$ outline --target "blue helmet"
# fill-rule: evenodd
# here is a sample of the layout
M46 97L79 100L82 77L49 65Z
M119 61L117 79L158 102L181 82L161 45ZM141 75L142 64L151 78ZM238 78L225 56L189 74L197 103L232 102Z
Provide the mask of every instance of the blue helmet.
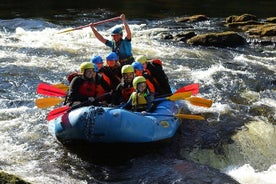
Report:
M114 35L121 34L121 36L123 32L121 27L115 27L112 31L112 35Z
M142 64L140 62L136 61L131 64L135 70L143 70L144 69Z
M95 56L91 58L91 63L98 64L104 63L103 62L102 57L98 55Z
M118 57L116 53L114 52L112 52L108 54L106 58L107 61L117 61L118 59Z

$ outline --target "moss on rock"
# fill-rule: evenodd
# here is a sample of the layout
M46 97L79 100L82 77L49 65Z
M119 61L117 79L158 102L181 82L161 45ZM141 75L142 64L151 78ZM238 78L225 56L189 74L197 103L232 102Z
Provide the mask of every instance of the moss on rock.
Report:
M0 171L0 183L3 184L29 184L31 183L27 182L20 178L14 175L9 174L2 171Z

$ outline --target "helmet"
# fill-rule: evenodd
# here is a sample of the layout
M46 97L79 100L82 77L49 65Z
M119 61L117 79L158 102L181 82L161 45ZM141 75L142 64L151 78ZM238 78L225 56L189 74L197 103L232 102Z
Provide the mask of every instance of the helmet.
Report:
M96 65L90 62L83 62L82 64L81 62L80 69L80 73L82 73L83 74L86 68L87 69L94 69L95 72L97 72L97 68Z
M134 69L132 65L125 65L121 68L121 72L122 74L126 73L130 73L134 72Z
M98 55L95 56L91 58L91 63L98 64L104 63L103 62L102 57Z
M118 59L118 57L116 53L115 52L111 52L111 53L107 55L106 60L109 61L117 61Z
M144 70L143 66L140 62L136 61L131 64L133 66L134 70Z
M112 35L113 35L121 34L122 36L123 31L122 33L122 28L120 27L115 27L112 31Z
M146 56L142 55L136 57L136 61L141 62L139 63L143 64L147 62L147 60Z
M142 76L138 76L134 78L133 81L133 86L136 90L138 84L144 82L146 82L146 79Z

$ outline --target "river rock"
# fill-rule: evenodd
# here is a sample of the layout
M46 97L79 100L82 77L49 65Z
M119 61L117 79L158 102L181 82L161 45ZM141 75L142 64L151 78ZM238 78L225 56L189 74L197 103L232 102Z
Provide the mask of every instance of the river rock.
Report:
M189 39L197 35L196 34L196 33L192 31L188 32L181 32L175 35L174 38L175 40L180 41L185 41L185 42Z
M258 36L262 37L267 36L276 36L276 24L271 23L269 24L259 25L252 28L247 31L248 34L252 36Z
M244 14L242 15L238 15L240 16L234 15L230 16L226 18L226 23L241 22L253 21L257 21L257 17L255 15L249 14Z
M200 35L193 37L187 41L188 44L195 45L209 46L224 47L235 47L240 46L245 44L246 42L245 38L244 38L235 32L229 31L228 32L212 33L208 33Z
M265 20L265 21L269 23L276 23L276 17L270 17Z
M1 183L6 184L10 184L8 183L13 184L30 184L30 183L25 181L18 177L14 175L9 174L2 171L0 173L0 183L3 184Z
M209 18L205 15L192 15L194 16L185 17L181 17L176 19L176 22L195 22L209 20Z
M206 183L223 183L234 184L238 184L238 182L231 177L227 175L222 173L218 170L213 168L207 167L209 166L194 163L184 160L180 161L177 161L175 165L173 167L178 173L182 175L182 179L179 179L179 183Z

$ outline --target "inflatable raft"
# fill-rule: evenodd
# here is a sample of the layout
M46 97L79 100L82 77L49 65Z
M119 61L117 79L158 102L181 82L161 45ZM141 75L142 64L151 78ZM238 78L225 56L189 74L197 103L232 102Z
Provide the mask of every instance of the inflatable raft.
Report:
M159 102L154 112L143 114L139 112L134 112L119 108L88 106L82 107L69 111L62 115L54 119L49 122L49 132L53 134L60 142L64 143L72 141L84 141L94 143L143 143L154 142L168 139L174 136L179 126L181 120L176 117L175 114L179 113L183 105L183 101L179 100L175 101L165 100Z

